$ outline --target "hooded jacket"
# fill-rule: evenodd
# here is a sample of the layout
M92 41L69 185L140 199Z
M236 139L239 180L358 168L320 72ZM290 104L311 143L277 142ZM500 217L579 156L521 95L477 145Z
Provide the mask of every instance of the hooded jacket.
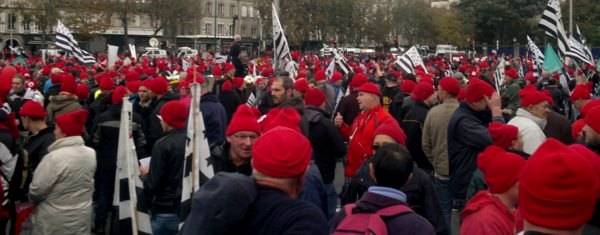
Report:
M59 94L54 96L50 96L49 101L50 101L47 107L47 115L46 119L47 123L53 123L55 118L60 115L66 113L79 109L81 106L78 101L77 97L73 95L67 95Z

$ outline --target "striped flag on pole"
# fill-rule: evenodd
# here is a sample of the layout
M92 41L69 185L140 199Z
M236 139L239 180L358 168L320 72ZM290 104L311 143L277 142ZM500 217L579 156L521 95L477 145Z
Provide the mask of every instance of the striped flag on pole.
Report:
M58 21L55 31L56 31L56 40L55 45L60 48L72 54L80 63L85 64L92 64L96 63L96 58L88 52L80 48L77 41L74 38L70 30L60 21Z
M334 59L335 57L335 62L341 72L345 75L346 75L353 71L352 67L348 65L346 58L336 49L333 49Z
M419 65L423 67L425 70L425 72L427 72L426 68L422 59L418 51L415 46L413 46L401 56L397 57L395 64L399 66L405 73L410 74L415 74L415 67Z
M497 93L500 94L500 89L504 81L505 66L506 64L504 58L501 58L497 65L494 75L494 82Z
M254 93L251 93L248 98L246 104L250 106L255 107L257 106L257 102L256 97Z
M542 66L544 61L544 55L539 48L529 36L527 36L528 43L528 47L529 51L533 54L535 61L536 65L538 66Z
M559 0L549 0L549 1L542 15L542 17L539 23L540 27L545 30L546 35L551 37L557 39L558 52L560 57L566 56L569 51L569 42L564 25L562 21L562 17Z
M327 79L331 79L335 71L335 62L336 62L335 58L332 58L327 67L325 71L325 72Z
M585 52L588 57L591 58L592 62L594 62L593 54L588 46L586 46L586 40L580 30L577 24L576 26L576 31L574 34L575 39L579 41L584 47ZM593 63L592 65L594 65Z
M288 43L287 39L285 35L279 19L277 10L275 5L273 2L272 7L273 34L274 52L274 69L279 69L284 70L286 64L292 60Z
M117 156L117 164L115 182L115 187L113 201L113 205L116 209L116 216L118 220L116 231L120 234L131 234L135 235L152 234L149 214L147 209L141 206L138 202L137 195L142 194L143 189L143 185L139 176L139 165L131 129L133 112L131 103L128 99L128 97L124 97L122 106L120 123L119 142Z
M204 134L205 129L202 114L200 110L200 84L194 83L191 88L192 97L188 119L187 128L187 140L185 154L182 183L181 206L180 220L181 218L180 229L190 211L193 195L199 188L201 184L214 176L214 171L212 166L208 161L210 154L208 142Z

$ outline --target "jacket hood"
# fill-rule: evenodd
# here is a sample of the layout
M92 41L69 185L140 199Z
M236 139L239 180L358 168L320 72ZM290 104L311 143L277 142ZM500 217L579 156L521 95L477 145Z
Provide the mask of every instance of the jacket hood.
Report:
M78 102L77 98L74 96L62 95L58 95L52 96L48 99L50 99L50 103L48 107L51 111L61 110L62 109L68 106Z
M58 149L67 147L76 146L82 146L84 145L84 141L82 137L80 136L69 136L71 137L66 137L55 140L48 148L48 151L51 152Z

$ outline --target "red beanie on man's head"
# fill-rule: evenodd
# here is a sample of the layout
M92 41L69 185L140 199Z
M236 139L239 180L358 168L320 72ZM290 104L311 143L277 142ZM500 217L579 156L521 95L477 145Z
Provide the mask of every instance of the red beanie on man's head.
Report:
M381 96L382 95L379 86L371 82L367 82L359 87L357 91L362 92L372 94L379 96Z
M74 136L81 135L83 132L85 123L86 123L88 115L87 111L83 109L79 109L74 111L57 116L55 119L56 126L67 136Z
M173 100L166 103L161 107L160 112L160 116L164 122L175 129L179 129L184 128L188 117L189 111L185 104L178 100Z
M411 98L415 101L420 102L422 102L426 100L434 94L435 90L433 89L433 85L427 82L419 82L415 88L413 90L411 94Z
M318 107L324 103L326 99L325 95L323 93L320 89L316 88L309 88L305 94L304 97L305 104Z
M439 81L439 85L441 89L445 91L454 96L457 96L459 93L461 88L458 80L452 77L445 77Z
M127 90L126 88L122 86L119 86L113 90L111 96L111 98L112 104L121 105L123 102L123 97L127 94Z
M529 107L529 106L538 104L549 100L547 95L543 92L542 91L538 91L535 87L531 86L530 86L523 88L519 93L520 99L520 103L521 107Z
M465 94L465 100L469 103L475 103L485 98L485 97L489 97L493 95L493 92L495 92L494 88L486 82L479 79L471 79L468 86L466 87Z
M526 162L521 156L507 152L502 148L495 146L488 146L477 158L477 167L483 172L485 180L488 185L489 191L497 194L504 193L510 189L518 180L520 174Z
M226 132L226 136L230 136L238 132L243 131L254 132L258 134L260 133L260 127L258 122L259 114L258 110L246 104L243 104L238 107L236 111L233 115L231 121L228 126Z
M19 115L22 117L28 117L32 118L41 119L45 118L46 114L46 110L44 109L43 105L39 103L32 100L29 100L24 103L19 111Z
M278 126L266 132L256 140L252 150L252 168L265 175L276 178L294 178L302 176L305 172L311 159L312 151L311 145L307 138L299 132L286 127Z
M489 125L488 130L491 137L494 145L499 147L503 149L508 149L512 144L518 137L519 131L518 127L509 124L505 124L498 122L494 122Z
M570 97L570 99L573 103L574 102L578 100L587 100L591 98L591 97L588 84L579 84L577 85L576 85Z
M63 76L60 83L60 91L63 92L67 92L71 94L76 94L77 86L77 84L74 77L70 76Z
M387 119L389 120L385 121L378 126L373 136L381 135L385 135L390 137L399 144L402 145L406 145L406 138L407 138L404 132L395 119Z

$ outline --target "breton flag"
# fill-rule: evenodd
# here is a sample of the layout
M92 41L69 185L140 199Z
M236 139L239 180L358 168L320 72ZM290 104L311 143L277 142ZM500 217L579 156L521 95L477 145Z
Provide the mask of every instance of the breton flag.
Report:
M252 107L256 107L257 105L256 97L254 93L251 93L248 98L246 104Z
M593 56L590 49L585 45L585 40L577 24L576 26L576 32L573 33L569 39L569 42L570 50L567 55L572 58L576 59L582 62L586 63L590 65L594 65L594 61Z
M335 58L332 58L327 67L325 71L325 76L326 74L327 79L331 79L335 71Z
M584 47L585 52L588 57L591 58L592 62L594 62L593 56L591 51L587 45L586 47L586 40L580 30L577 24L576 27L576 31L574 34L575 39L579 41ZM593 63L592 65L594 65Z
M345 57L336 49L333 50L336 65L339 67L340 72L341 72L345 75L346 75L353 71L352 67L349 66Z
M559 0L549 0L549 1L542 15L542 17L538 25L545 30L546 35L551 37L557 39L558 52L561 57L566 56L570 50L569 46L569 42L564 25L562 21L562 17Z
M119 231L118 234L131 234L135 235L142 234L152 234L149 214L147 209L141 206L137 199L137 195L142 193L143 189L143 185L139 176L139 165L131 130L133 112L132 111L132 103L124 96L122 106L120 123L119 142L117 156L117 164L115 182L115 187L113 201L113 205L116 209L116 216L118 219L118 228L114 231Z
M397 57L396 62L395 62L405 73L410 74L415 74L415 67L419 65L423 67L425 70L425 72L427 72L426 67L424 64L422 59L418 51L414 45L401 56Z
M529 36L527 36L528 43L528 47L529 51L533 54L535 61L536 65L538 66L542 66L544 61L544 55L539 48Z
M92 64L96 63L96 59L88 52L80 48L77 41L74 38L70 30L60 21L58 21L55 31L56 31L56 40L55 45L60 48L72 54L80 63L85 64Z
M272 3L272 10L273 32L274 54L274 69L279 69L287 71L291 73L288 69L292 69L296 67L292 65L288 65L292 60L289 47L288 42L283 29L280 22L276 8L274 3Z
M194 83L191 88L192 97L188 119L187 128L187 138L183 172L182 185L180 223L180 229L190 211L193 195L200 187L201 183L206 182L215 175L212 165L208 161L210 154L208 142L204 134L205 131L204 122L200 108L200 84Z
M497 93L500 94L500 89L502 85L504 82L504 75L506 63L503 57L502 57L498 63L494 74L494 82Z

